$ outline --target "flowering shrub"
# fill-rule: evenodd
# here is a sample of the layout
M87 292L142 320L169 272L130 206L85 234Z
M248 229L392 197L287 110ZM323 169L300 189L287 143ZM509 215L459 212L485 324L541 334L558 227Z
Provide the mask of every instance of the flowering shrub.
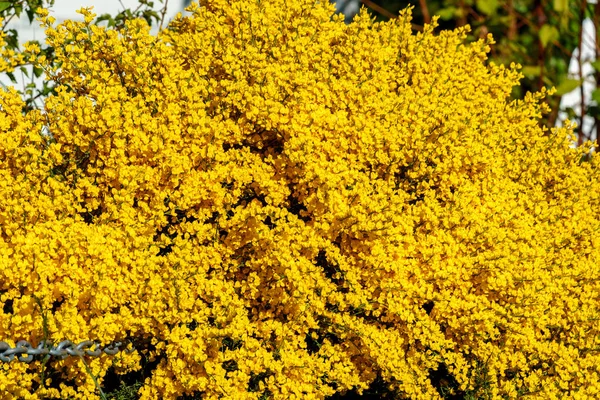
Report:
M129 21L124 29L107 29L91 23L95 15L84 9L85 22L68 21L55 27L51 16L42 17L57 63L37 59L57 89L41 110L25 109L15 90L0 91L0 304L0 339L9 343L93 339L105 344L130 338L149 340L148 348L111 356L1 364L0 391L6 398L87 398L97 396L107 373L124 375L140 369L144 358L152 362L151 373L139 391L142 399L171 399L201 393L203 399L318 399L351 390L364 391L378 377L399 396L414 399L439 399L444 391L481 398L597 398L600 388L600 265L598 157L588 155L589 148L571 149L572 126L546 132L536 122L545 109L542 92L509 103L507 98L520 76L517 68L485 63L492 37L470 45L462 44L468 28L434 33L435 23L413 35L407 10L397 20L375 24L364 11L347 26L329 3L306 0L207 0L154 36L144 20Z

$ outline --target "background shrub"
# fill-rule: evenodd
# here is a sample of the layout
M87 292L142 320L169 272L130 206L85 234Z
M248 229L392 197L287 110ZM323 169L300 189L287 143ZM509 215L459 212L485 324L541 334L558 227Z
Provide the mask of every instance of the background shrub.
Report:
M86 21L52 25L51 17L43 17L57 63L36 59L56 88L43 110L29 109L15 90L0 91L0 300L3 304L0 339L14 345L17 340L97 340L104 344L123 339L146 340L149 346L116 356L1 365L0 391L11 397L91 397L108 374L126 375L147 367L150 375L139 390L141 398L172 398L194 394L207 398L321 398L353 389L361 392L377 379L399 396L415 399L437 398L447 393L478 398L499 398L530 394L538 398L595 397L599 389L599 220L594 216L599 205L598 158L585 147L572 149L572 126L551 131L539 127L545 93L528 94L522 102L507 100L520 76L518 70L485 62L492 37L464 45L467 28L434 33L435 22L413 35L409 10L393 21L374 23L365 11L348 26L328 3L305 0L256 2L209 0L153 37L145 20L127 21L124 27L106 29L93 24L94 14L82 9Z

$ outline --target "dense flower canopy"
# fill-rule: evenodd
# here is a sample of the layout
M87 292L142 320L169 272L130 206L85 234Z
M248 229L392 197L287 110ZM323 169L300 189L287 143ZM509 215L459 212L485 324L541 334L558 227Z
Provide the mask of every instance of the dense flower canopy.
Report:
M94 398L107 373L130 374L149 360L153 369L140 390L142 399L171 399L200 392L203 399L323 399L337 392L367 389L376 376L400 396L413 399L439 399L441 388L431 375L444 370L455 392L487 399L531 394L535 398L596 398L600 390L600 242L598 158L585 148L572 149L572 126L548 131L538 126L545 93L530 94L522 101L508 101L511 88L519 82L518 65L508 68L485 62L493 38L465 45L465 28L434 33L435 23L417 34L411 31L409 9L396 20L375 24L364 11L348 26L326 0L205 0L156 35L139 19L118 30L94 25L92 11L84 9L85 22L68 21L55 27L51 16L42 18L58 62L37 59L57 89L41 110L25 110L16 90L0 92L0 341L62 341L148 339L148 348L99 357L0 364L0 398ZM4 69L12 63L5 53Z

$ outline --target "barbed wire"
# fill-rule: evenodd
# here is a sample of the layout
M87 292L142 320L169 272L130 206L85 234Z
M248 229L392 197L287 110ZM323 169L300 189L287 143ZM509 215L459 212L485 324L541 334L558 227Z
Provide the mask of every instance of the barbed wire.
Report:
M86 340L76 345L72 341L66 340L59 342L55 347L52 342L48 342L43 340L35 347L26 340L21 340L16 343L15 347L11 347L7 342L0 341L0 362L11 362L14 358L22 362L29 363L33 361L37 355L43 358L47 356L64 359L70 356L85 356L98 357L103 353L110 355L114 355L121 351L128 353L135 351L136 347L126 348L121 348L132 342L125 343L120 341L113 342L103 347L97 342Z

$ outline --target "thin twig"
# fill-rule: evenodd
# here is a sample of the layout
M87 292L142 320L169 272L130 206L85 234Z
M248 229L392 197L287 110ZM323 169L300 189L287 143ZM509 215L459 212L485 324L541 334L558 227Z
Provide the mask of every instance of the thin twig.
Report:
M421 12L423 16L424 22L424 23L429 24L431 21L431 19L426 0L419 0Z
M390 19L394 19L398 18L398 16L394 14L380 6L374 3L373 1L369 0L361 0L362 3L367 7ZM423 29L423 27L419 25L415 24L410 24L412 25L412 29L420 31L424 30Z
M4 20L2 28L3 32L4 31L9 22L16 16L16 13L12 13L9 17L9 18ZM22 1L19 1L15 4L13 4L13 8L16 8L17 5L20 5L22 8L24 0L20 0Z
M99 391L100 396L103 400L107 400L107 398L101 387L98 382L96 377L93 373L91 369L86 362L82 355L79 355L79 356L85 367L87 373L89 374L93 381L97 390Z
M509 0L507 5L509 18L509 26L508 35L507 35L510 42L514 41L517 35L517 20L514 7L513 0Z
M462 26L466 25L467 21L466 16L468 15L464 11L466 7L465 5L465 1L464 0L460 0L459 2L459 6L458 6L461 11L461 13L458 22L458 26Z
M8 25L10 21L14 18L16 14L12 14L12 15L3 21L2 31L3 29L3 32Z
M390 19L398 18L397 17L397 16L380 6L374 3L370 0L361 0L361 2L370 8L384 16Z
M169 0L165 0L165 2L164 6L161 11L161 19L159 27L159 31L162 30L164 20L167 9L168 3Z

